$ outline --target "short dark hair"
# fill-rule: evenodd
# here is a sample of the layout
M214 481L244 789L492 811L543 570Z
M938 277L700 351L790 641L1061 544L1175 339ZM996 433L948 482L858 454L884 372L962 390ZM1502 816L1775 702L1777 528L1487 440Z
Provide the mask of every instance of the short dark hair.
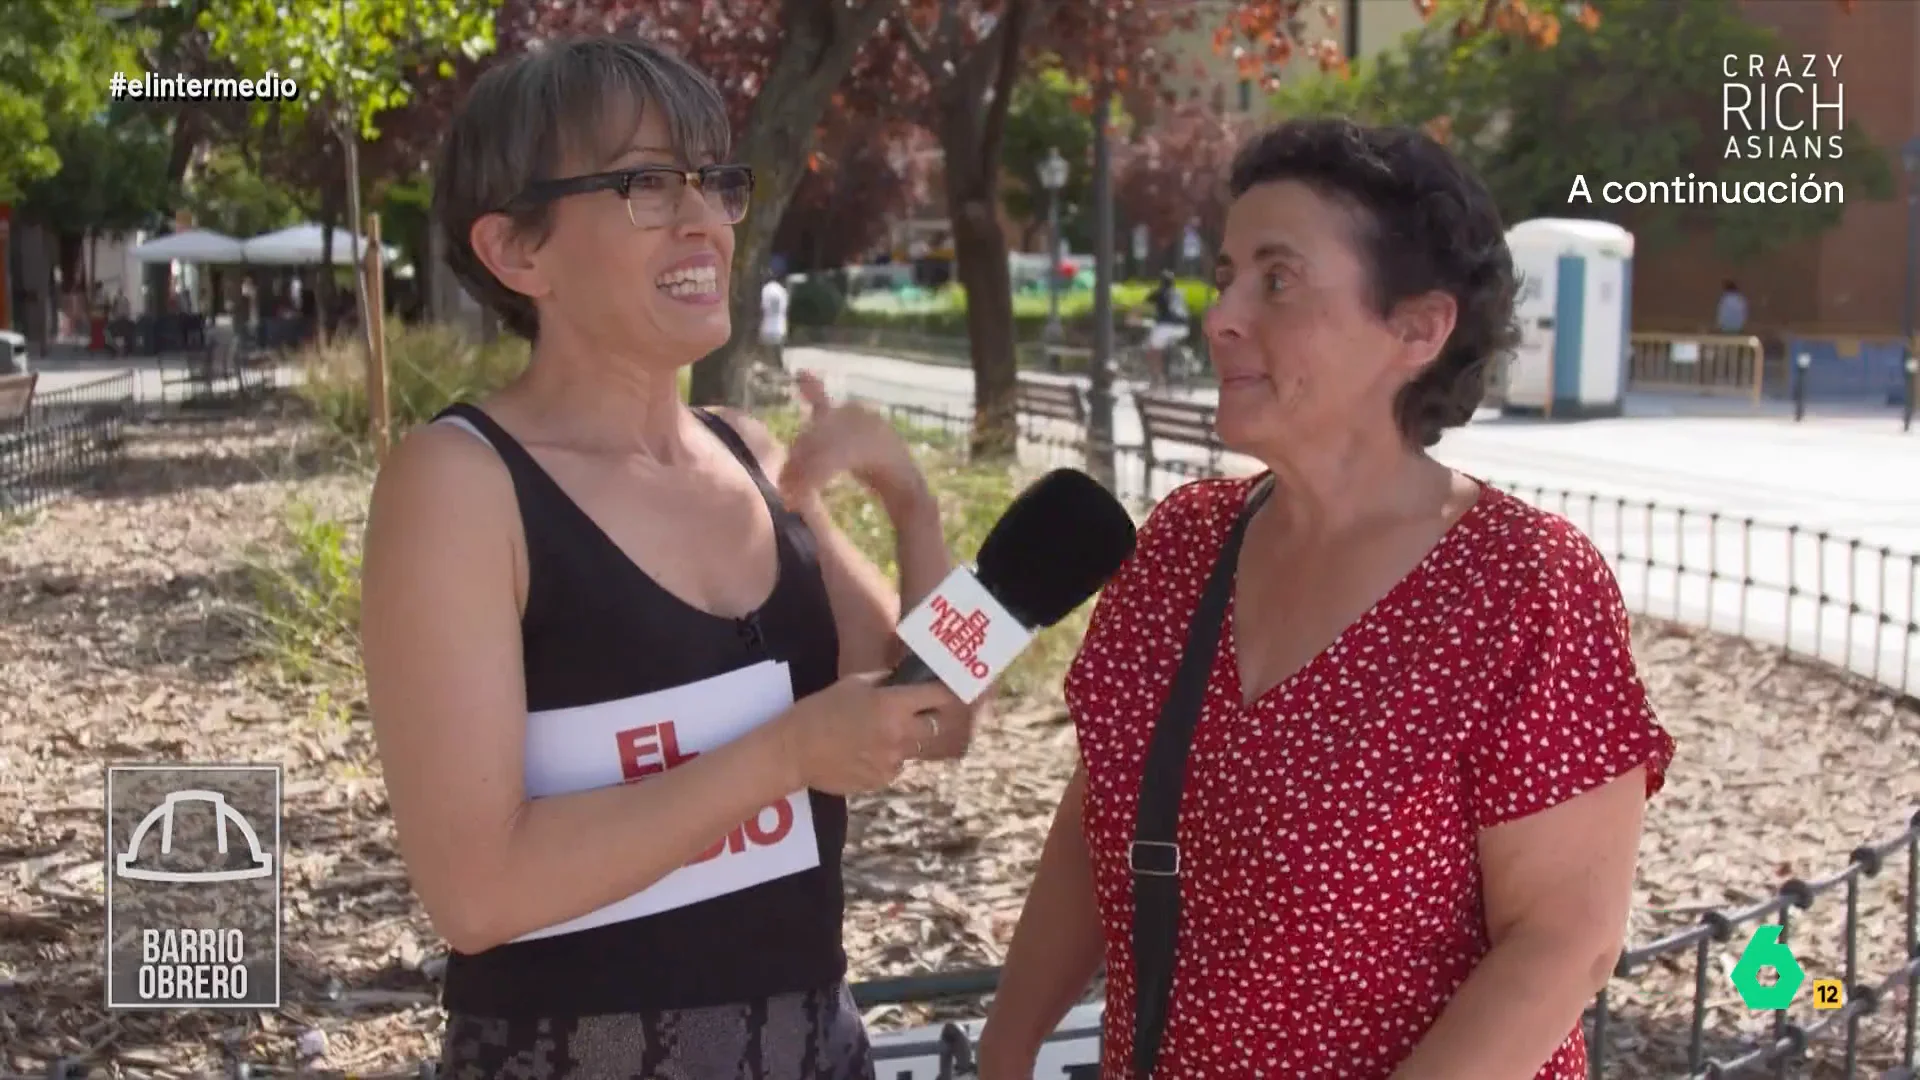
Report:
M1518 284L1500 213L1485 185L1446 148L1422 133L1407 128L1365 126L1346 119L1316 118L1287 121L1254 136L1238 150L1230 171L1229 190L1234 199L1260 184L1291 180L1304 183L1324 197L1346 204L1360 220L1359 246L1370 276L1374 305L1384 318L1402 301L1434 290L1450 294L1458 306L1456 325L1436 360L1399 393L1396 417L1405 437L1421 447L1435 445L1444 429L1465 425L1484 399L1493 365L1504 360L1521 340L1514 312Z
M548 42L491 68L477 80L454 117L435 170L433 211L447 242L447 264L461 283L477 300L494 310L508 329L531 341L537 336L538 319L530 299L500 283L475 254L469 238L473 224L484 215L502 210L534 180L553 179L567 156L604 161L626 145L643 108L661 109L676 151L690 161L705 155L721 160L729 153L731 136L724 100L711 80L680 57L635 37L601 36ZM551 225L551 204L541 202L511 210L515 227L543 237Z

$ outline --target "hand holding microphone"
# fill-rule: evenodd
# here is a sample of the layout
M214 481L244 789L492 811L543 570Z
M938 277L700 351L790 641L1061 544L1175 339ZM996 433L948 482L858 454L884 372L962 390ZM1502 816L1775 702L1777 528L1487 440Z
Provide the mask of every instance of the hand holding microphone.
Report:
M982 543L973 572L958 567L920 604L902 618L897 634L912 653L882 684L893 686L939 681L970 705L1004 671L1039 631L1060 621L1093 596L1132 554L1136 539L1134 523L1124 507L1092 477L1076 469L1055 469L1030 486L1013 501Z
M847 795L880 790L890 785L936 731L931 720L918 714L951 706L955 696L941 683L888 687L879 685L878 673L848 675L830 687L795 704L786 717L787 750L804 786L830 794Z

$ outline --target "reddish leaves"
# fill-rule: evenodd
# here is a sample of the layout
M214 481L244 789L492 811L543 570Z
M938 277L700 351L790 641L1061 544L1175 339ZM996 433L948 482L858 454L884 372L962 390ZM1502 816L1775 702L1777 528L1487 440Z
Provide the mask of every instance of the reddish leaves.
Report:
M1221 114L1195 101L1176 106L1131 143L1116 148L1115 199L1122 218L1130 225L1146 224L1152 244L1159 248L1176 242L1191 219L1197 218L1203 235L1217 236L1223 223L1226 203L1225 186L1234 153L1244 135L1245 120L1235 114Z

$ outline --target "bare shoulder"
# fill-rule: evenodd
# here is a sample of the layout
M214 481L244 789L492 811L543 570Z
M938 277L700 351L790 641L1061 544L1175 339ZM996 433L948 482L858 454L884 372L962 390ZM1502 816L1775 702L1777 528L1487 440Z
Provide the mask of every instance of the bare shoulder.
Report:
M772 470L786 453L786 448L764 423L749 413L736 408L724 406L709 406L706 410L735 430L764 469Z
M392 585L411 578L426 565L452 563L469 567L476 561L510 553L518 515L510 476L494 448L471 433L446 424L428 424L411 431L392 451L376 478L369 513L366 545L369 577L380 580L382 568L400 571Z

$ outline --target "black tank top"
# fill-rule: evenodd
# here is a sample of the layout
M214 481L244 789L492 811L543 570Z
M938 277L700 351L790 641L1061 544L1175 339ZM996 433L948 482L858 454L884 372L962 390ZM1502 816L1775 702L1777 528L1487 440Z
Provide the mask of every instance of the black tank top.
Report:
M747 446L727 424L704 410L695 412L751 474L775 523L778 582L762 608L742 619L723 618L692 607L651 580L517 442L479 408L459 403L438 415L466 421L493 445L511 475L525 536L529 586L521 627L528 713L594 704L665 690L768 660L788 662L796 701L831 685L838 676L838 639L813 535L802 519L784 507ZM444 1004L452 1012L495 1017L574 1016L750 1003L773 995L831 985L844 977L842 856L848 820L844 798L808 792L820 856L817 867L671 910L544 938L512 942L473 955L453 952L445 971Z

